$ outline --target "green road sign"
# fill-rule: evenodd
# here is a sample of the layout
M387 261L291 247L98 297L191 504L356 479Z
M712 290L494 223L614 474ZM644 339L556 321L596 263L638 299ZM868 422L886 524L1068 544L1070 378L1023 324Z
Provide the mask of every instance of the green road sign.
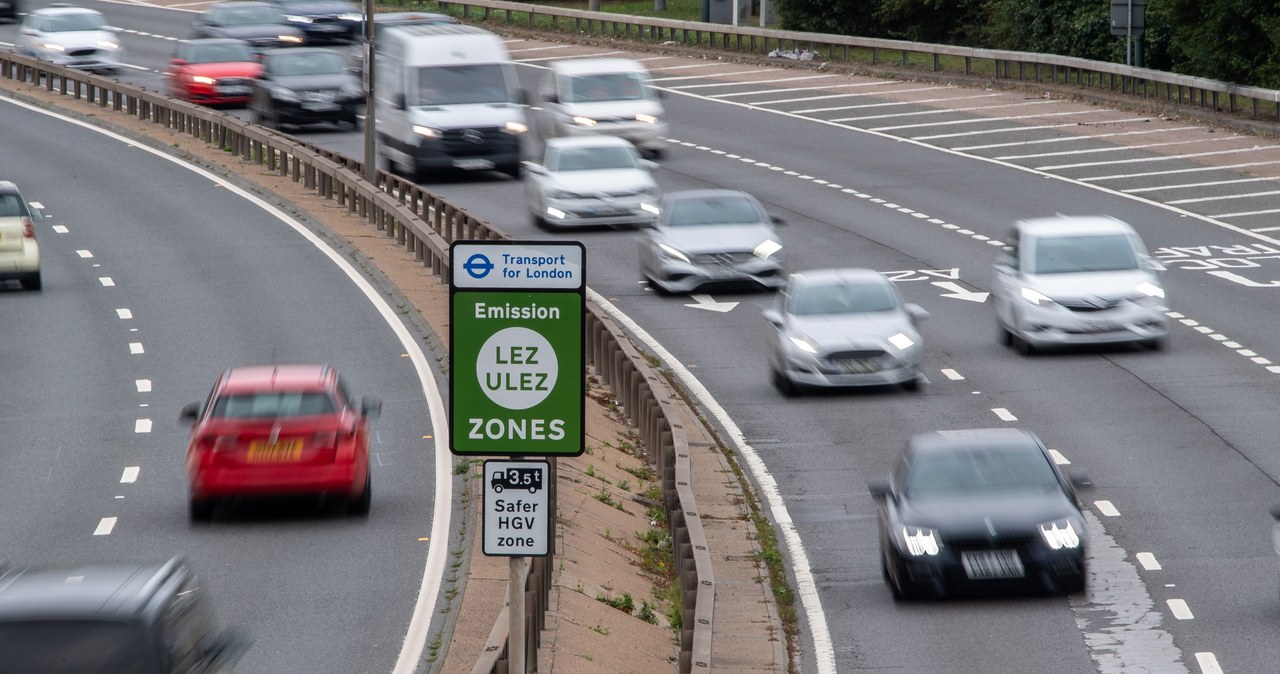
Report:
M460 241L451 245L450 408L452 453L460 455L517 456L579 455L584 452L585 318L584 248L581 243Z

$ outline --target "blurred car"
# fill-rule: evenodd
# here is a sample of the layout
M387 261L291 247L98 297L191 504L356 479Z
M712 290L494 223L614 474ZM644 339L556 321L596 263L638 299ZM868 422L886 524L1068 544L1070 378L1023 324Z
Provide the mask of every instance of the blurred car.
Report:
M657 165L641 158L633 146L621 138L602 136L551 139L546 143L541 163L527 162L525 166L526 202L535 225L552 228L589 225L620 226L646 224L652 222L659 197L659 189L650 172Z
M995 262L992 298L996 313L998 338L1002 344L1015 346L1026 354L1045 347L1137 342L1155 350L1162 347L1168 332L1168 320L1164 313L1166 294L1158 274L1162 267L1148 255L1138 234L1127 224L1110 216L1059 216L1017 221L1008 236L1007 246Z
M875 270L850 268L807 271L790 275L786 288L778 295L776 307L764 311L764 316L774 329L769 335L770 348L769 361L774 385L785 394L794 394L799 386L835 387L877 385L900 385L909 390L917 390L922 378L919 368L924 346L916 324L928 317L927 311L917 305L904 302L892 282Z
M783 220L768 214L755 198L744 192L722 189L676 191L666 194L660 203L658 216L640 246L640 263L643 275L656 290L665 293L689 293L709 284L745 284L774 289L783 286L783 248L775 228Z
M0 0L0 19L4 19L12 22L16 22L20 13L20 9L18 0Z
M23 197L15 184L9 181L0 181L0 281L17 280L26 290L40 290L42 286L40 250L35 234L35 222L42 216Z
M381 400L367 396L357 404L335 369L324 365L270 365L232 368L220 375L204 405L190 404L182 409L181 419L193 424L187 455L191 519L198 522L210 520L219 499L242 495L333 494L345 500L350 513L367 516L371 505L371 478L369 462L369 422L380 415Z
M207 593L188 564L176 558L164 563L119 563L66 568L12 570L0 575L0 651L3 655L2 671L47 674L166 674L172 672L208 673L230 671L247 646L247 641L235 631L217 631Z
M346 0L268 0L278 7L288 23L302 32L308 44L331 43L351 43L362 39L363 17L359 6Z
M180 44L166 74L171 92L175 96L194 103L209 104L232 104L249 102L252 91L252 82L260 76L263 68L247 41L224 38L209 38L189 41Z
M1085 524L1075 490L1088 479L1078 472L1069 479L1060 472L1041 440L1029 431L1003 428L920 433L914 436L894 463L890 479L870 482L869 487L878 507L882 572L896 599L944 595L962 584L968 589L1011 589L1028 584L1063 593L1083 592L1087 578Z
M597 134L615 135L633 142L648 156L658 156L665 145L664 136L668 133L664 110L657 90L652 87L648 72L642 64L634 60L612 58L554 60L549 66L550 71L540 91L537 113L539 130L545 135L551 137Z
M381 12L374 14L375 25L380 28L397 26L450 24L457 23L456 19L450 15L428 12L404 11L402 12ZM348 58L350 67L355 73L363 74L364 58L363 49L357 49L349 51ZM359 28L363 32L363 25Z
M118 36L119 28L107 25L102 13L92 9L63 4L56 4L29 12L19 31L17 46L19 52L61 65L91 71L114 72L119 69L123 51Z
M284 16L276 6L265 2L240 1L212 4L198 14L193 23L192 38L228 38L242 40L250 44L256 52L279 47L302 45L305 40L303 31L286 23Z
M285 124L298 125L332 122L345 123L353 129L359 129L359 110L365 99L361 80L348 70L345 58L338 51L322 48L274 49L263 54L264 71L254 83L249 106L254 121L276 129Z

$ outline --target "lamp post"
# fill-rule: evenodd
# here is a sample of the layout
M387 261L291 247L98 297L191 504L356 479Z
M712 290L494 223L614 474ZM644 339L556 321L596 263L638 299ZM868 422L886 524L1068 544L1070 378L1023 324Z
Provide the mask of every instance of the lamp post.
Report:
M374 0L363 0L364 10L363 78L365 89L364 159L365 179L372 184L376 184L377 174L376 139L374 56L375 25L374 18Z

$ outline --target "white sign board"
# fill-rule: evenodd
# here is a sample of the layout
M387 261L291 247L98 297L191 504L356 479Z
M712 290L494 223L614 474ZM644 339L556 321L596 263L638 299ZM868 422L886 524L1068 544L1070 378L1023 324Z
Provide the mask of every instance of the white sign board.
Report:
M584 286L583 249L581 245L537 243L513 244L472 244L458 243L453 246L454 265L452 272L453 287L460 288L578 289Z
M483 552L486 556L544 556L549 554L549 541L552 535L549 490L550 470L546 461L522 461L488 460L484 462L484 485Z

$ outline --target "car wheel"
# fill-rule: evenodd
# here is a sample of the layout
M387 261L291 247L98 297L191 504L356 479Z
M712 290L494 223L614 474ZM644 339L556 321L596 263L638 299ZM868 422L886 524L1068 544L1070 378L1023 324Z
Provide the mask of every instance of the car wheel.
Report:
M544 230L551 231L558 229L545 219L536 213L531 212L530 215L531 222L534 227Z
M1148 350L1157 352L1165 350L1165 340L1161 338L1153 338L1142 342L1142 346Z
M363 516L367 516L371 509L371 473L367 473L364 487L361 493L348 502L348 513L352 515Z
M908 380L901 383L901 386L905 391L914 393L921 391L921 379L918 375Z
M345 124L350 127L350 130L355 131L360 131L361 125L359 118L354 115L345 121Z
M1079 594L1085 592L1086 586L1086 580L1084 572L1070 577L1063 580L1058 583L1059 589L1065 594Z
M22 278L20 282L22 287L27 290L40 290L42 287L42 281L41 272L37 271Z
M1035 355L1037 349L1030 341L1016 334L1011 334L1011 340L1012 344L1019 353L1025 356Z
M514 163L505 165L499 167L500 171L514 179L520 180L521 176L521 165L518 161Z
M1008 347L1012 346L1013 342L1013 334L1002 324L998 320L996 325L997 331L997 341L1001 346Z
M774 387L785 396L790 397L795 396L798 391L797 385L784 374L776 369L771 370L771 380Z
M194 523L204 523L210 521L216 504L213 499L203 498L191 497L189 501L189 513L190 521Z

